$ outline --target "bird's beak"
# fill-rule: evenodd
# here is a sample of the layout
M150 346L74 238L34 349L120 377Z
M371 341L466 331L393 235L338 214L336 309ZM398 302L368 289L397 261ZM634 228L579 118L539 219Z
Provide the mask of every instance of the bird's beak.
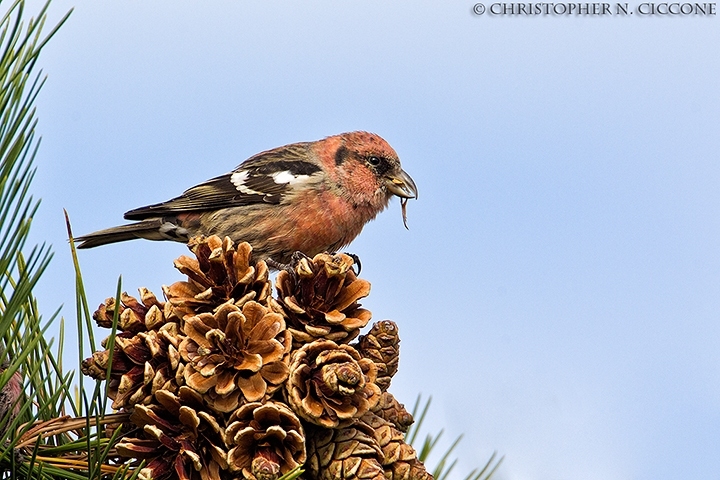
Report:
M399 173L386 177L386 186L391 193L399 197L406 199L413 198L418 199L418 192L414 181L402 168Z

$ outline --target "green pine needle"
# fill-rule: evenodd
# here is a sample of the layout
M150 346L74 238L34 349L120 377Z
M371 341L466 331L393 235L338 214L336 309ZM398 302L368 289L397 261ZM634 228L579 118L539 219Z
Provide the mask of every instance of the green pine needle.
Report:
M451 455L461 440L463 435L458 436L450 446L441 455L434 468L430 468L427 462L432 453L435 452L436 447L444 432L443 430L434 435L427 434L420 448L416 442L432 401L432 397L428 398L423 405L422 400L422 395L419 395L412 410L412 414L416 421L408 430L405 437L407 442L412 445L418 453L418 459L423 462L436 480L447 480L457 463L457 459L451 459ZM490 480L502 462L504 457L496 461L497 452L494 452L483 467L474 469L464 477L464 480Z

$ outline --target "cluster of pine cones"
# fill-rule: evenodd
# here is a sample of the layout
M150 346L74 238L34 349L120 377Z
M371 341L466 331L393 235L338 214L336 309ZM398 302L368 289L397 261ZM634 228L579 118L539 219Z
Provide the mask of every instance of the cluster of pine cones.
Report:
M370 283L355 276L353 259L343 254L299 258L277 274L275 298L265 261L252 262L250 245L216 237L191 239L189 246L195 257L180 256L174 264L189 279L162 288L166 302L142 288L138 299L123 293L120 306L111 297L95 312L94 319L101 327L112 327L114 315L118 314L117 335L102 342L105 349L82 362L83 374L106 381L113 408L126 415L127 421L108 430L120 439L115 446L115 460L136 467L143 463L139 478L195 480L225 479L274 480L304 464L304 478L311 480L433 480L403 436L414 419L387 390L398 365L399 341L396 324L388 320L375 323L366 335L358 336L372 315L357 302L370 293Z

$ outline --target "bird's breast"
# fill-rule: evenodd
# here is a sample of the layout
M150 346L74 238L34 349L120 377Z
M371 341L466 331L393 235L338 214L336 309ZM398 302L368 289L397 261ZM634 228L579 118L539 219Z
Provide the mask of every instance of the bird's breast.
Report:
M304 192L295 199L293 206L287 209L283 228L274 235L274 240L289 244L291 251L300 251L310 256L326 251L335 251L347 245L359 234L366 223L374 218L379 211L368 205L357 205L329 191L320 192Z

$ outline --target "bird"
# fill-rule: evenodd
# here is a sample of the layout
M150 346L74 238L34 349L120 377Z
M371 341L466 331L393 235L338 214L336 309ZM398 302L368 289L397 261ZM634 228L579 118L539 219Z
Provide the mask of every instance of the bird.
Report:
M125 213L124 218L135 222L77 237L78 247L82 249L139 238L185 242L197 235L229 237L236 242L246 241L253 246L253 258L287 264L297 251L310 257L325 252L337 252L359 235L364 226L386 208L394 195L401 199L403 218L406 227L405 207L408 199L417 199L418 191L415 182L402 168L397 154L387 141L375 133L355 131L331 136L316 141L295 143L261 152L247 159L233 170L188 189L183 194L168 201L134 209Z
M10 427L14 419L18 416L22 403L18 400L22 392L22 379L20 371L15 371L12 376L8 379L7 383L0 388L0 438L4 437L7 431ZM0 375L9 368L10 364L6 357L0 365ZM4 356L4 351L0 345L0 356Z

